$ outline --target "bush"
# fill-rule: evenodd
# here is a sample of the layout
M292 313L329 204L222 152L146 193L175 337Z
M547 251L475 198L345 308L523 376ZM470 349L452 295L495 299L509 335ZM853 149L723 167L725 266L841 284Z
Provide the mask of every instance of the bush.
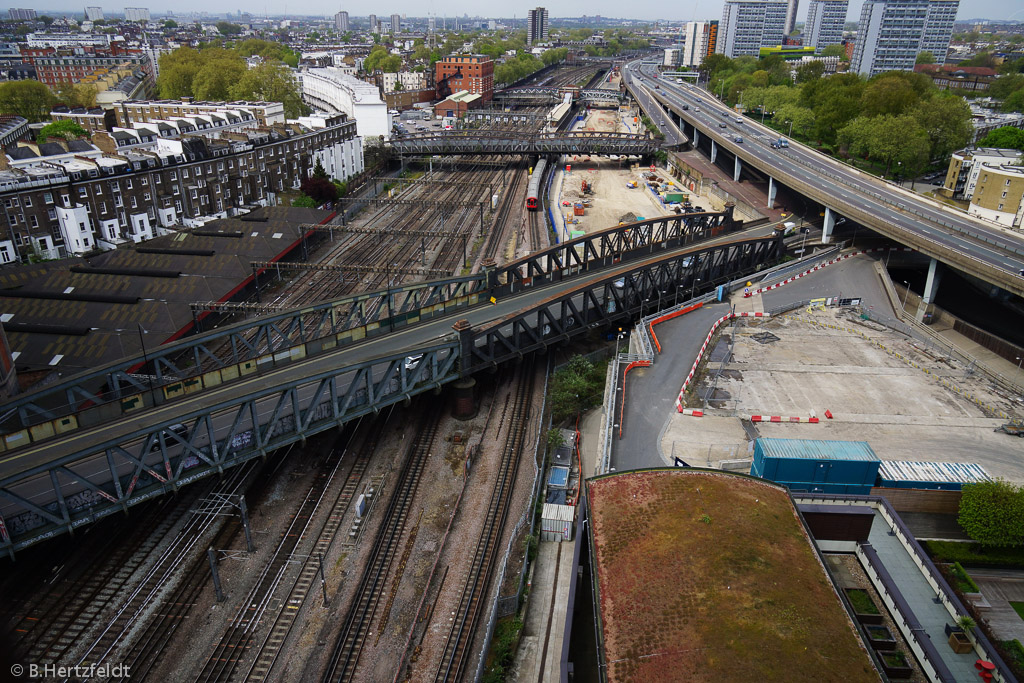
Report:
M935 562L953 563L957 562L966 566L989 567L999 566L1024 568L1024 548L1019 547L1001 548L986 548L976 543L968 543L948 541L923 541L922 544Z
M550 386L550 395L552 410L552 418L555 423L561 423L592 407L600 404L603 399L606 362L596 364L576 354L565 366L554 373Z
M523 623L518 617L512 617L498 622L493 635L491 650L491 664L486 668L482 680L486 683L500 683L504 681L507 668L513 661Z
M855 612L859 614L880 614L879 610L868 592L861 589L847 589L846 593Z
M1016 639L1000 641L1003 651L1004 659L1019 677L1024 671L1024 646Z
M957 588L962 592L969 592L976 593L980 591L977 585L964 569L959 562L954 562L950 570L951 575L957 580Z

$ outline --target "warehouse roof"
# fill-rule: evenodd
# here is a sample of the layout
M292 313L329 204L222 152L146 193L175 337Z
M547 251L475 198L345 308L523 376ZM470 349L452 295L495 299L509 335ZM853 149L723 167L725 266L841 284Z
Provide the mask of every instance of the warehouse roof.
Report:
M798 459L857 460L864 461L879 461L878 457L866 442L850 441L815 440L760 438L757 443L766 457Z

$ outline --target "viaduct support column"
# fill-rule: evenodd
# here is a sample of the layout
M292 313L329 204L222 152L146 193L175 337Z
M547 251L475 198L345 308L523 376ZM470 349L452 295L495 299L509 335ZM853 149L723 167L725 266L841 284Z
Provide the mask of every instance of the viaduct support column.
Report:
M925 287L923 295L923 302L926 304L932 304L934 302L940 282L942 273L939 269L939 262L933 258L930 260Z
M835 217L831 210L826 206L823 226L822 241L823 244L831 243L832 233L835 224Z
M774 209L775 200L777 193L777 188L773 177L769 176L769 186L767 196L767 209Z
M711 163L715 163L717 155L717 146L716 142L712 138L711 145L711 150L710 159Z
M692 143L695 150L699 143L700 137L700 133L698 129L693 125L693 132Z
M734 182L739 182L742 168L742 164L739 156L737 155L734 159L734 176L733 178Z

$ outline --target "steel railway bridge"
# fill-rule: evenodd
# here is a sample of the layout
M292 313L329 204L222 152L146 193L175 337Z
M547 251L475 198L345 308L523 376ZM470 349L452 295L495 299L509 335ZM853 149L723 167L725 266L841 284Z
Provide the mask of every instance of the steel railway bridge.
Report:
M275 312L190 338L26 394L9 403L0 449L0 550L9 553L86 524L271 451L427 391L438 392L446 384L583 334L639 315L667 293L710 288L769 266L782 256L777 238L740 236L730 207L719 213L673 215L620 226L560 244L501 267L489 265L481 273L395 287L292 310Z
M473 155L515 154L541 154L652 155L660 146L653 138L627 133L568 132L538 133L508 131L468 130L464 131L448 131L442 134L426 133L399 136L391 139L391 147L401 155L448 154Z

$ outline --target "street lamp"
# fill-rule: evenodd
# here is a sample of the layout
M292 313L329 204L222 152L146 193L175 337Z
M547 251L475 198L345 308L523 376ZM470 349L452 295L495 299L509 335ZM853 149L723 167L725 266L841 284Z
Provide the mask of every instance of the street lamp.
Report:
M143 369L148 365L148 356L144 340L143 333L148 333L148 331L143 328L141 324L137 322L137 329L144 360ZM155 391L153 384L153 380L152 375L147 374L147 381L154 407L155 407L157 403Z
M619 330L617 337L616 344L616 358L618 358L619 352L620 343L623 338L625 334L622 330L622 328L618 328Z
M905 294L903 303L902 308L905 313L906 308L906 304L908 299L909 293L909 286L908 281L903 281L905 288Z
M1021 369L1022 358L1024 358L1024 357L1018 356L1017 355L1016 359L1018 362L1018 367L1015 382L1019 387L1019 381Z
M789 130L788 137L792 138L792 134L793 122L791 119L789 122Z
M691 292L690 299L692 300L694 296L695 287L696 283L700 282L700 278L695 278L692 283L691 286Z

